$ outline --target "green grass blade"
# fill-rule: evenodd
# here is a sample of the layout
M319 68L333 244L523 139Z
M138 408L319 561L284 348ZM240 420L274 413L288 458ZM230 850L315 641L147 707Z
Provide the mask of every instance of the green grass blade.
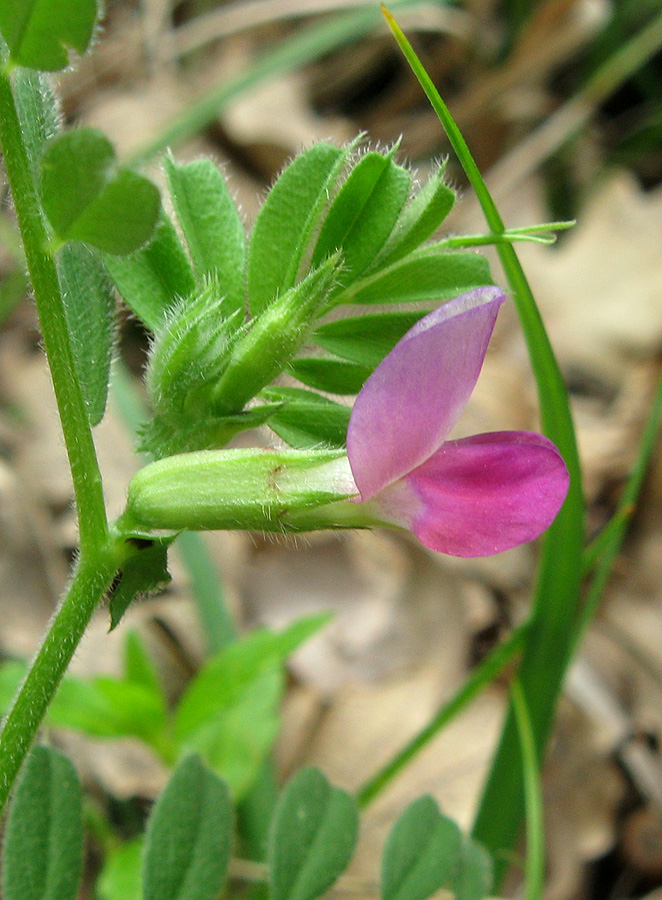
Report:
M205 95L159 135L139 150L132 159L132 164L146 161L161 153L167 148L175 149L211 122L236 97L262 82L300 67L370 31L380 21L377 6L363 9L295 31L294 35L260 57L247 70ZM413 5L410 0L393 6Z
M634 511L652 455L655 449L662 422L662 377L660 377L641 439L638 454L624 488L617 508L610 521L591 547L592 556L584 562L594 564L593 575L588 588L575 638L578 644L593 618L603 595Z
M526 881L525 900L541 900L544 887L545 863L543 804L539 772L540 766L536 751L534 735L528 708L519 680L515 679L512 685L511 694L523 759L523 774L526 814L526 832L527 836L525 877Z
M544 538L530 627L520 669L520 681L530 715L538 757L542 759L567 665L573 649L581 580L582 553L584 538L581 474L574 430L563 380L528 282L512 244L497 243L496 247L505 271L525 336L538 390L543 430L563 454L570 473L571 483L567 499L558 517ZM474 829L474 836L502 861L497 878L505 873L505 856L517 840L524 812L521 752L515 717L511 706L481 801ZM502 236L506 229L479 170L460 131L417 56L390 15L384 10L397 41L432 105L475 191L491 231Z
M421 750L489 684L495 680L521 649L524 643L528 626L525 622L476 667L469 679L465 682L451 699L442 706L427 725L391 760L362 786L357 796L358 805L363 808L374 799L402 770L415 755Z

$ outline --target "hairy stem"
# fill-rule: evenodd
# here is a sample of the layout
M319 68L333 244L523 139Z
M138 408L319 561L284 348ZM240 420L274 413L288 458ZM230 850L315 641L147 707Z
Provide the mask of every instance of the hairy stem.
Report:
M0 731L0 813L6 804L11 788L64 674L91 618L93 613L108 587L121 561L118 543L117 548L109 547L86 560L81 558L76 568L69 588L51 623L45 638L26 676Z
M13 198L35 299L71 470L79 522L81 550L101 546L107 538L108 528L101 478L91 431L76 369L56 267L33 178L14 100L10 78L6 71L0 69L0 145Z

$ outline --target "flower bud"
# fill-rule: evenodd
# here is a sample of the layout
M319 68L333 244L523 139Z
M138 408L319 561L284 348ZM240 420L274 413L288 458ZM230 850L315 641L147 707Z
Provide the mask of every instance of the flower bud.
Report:
M264 387L282 372L304 342L310 329L313 318L325 301L336 282L339 265L339 255L335 254L310 273L304 280L277 298L251 323L250 330L234 344L229 362L214 392L214 409L217 414L236 413Z

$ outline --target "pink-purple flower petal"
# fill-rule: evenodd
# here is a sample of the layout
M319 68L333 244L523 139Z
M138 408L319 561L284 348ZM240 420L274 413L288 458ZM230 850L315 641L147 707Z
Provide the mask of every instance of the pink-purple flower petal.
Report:
M463 411L478 378L499 308L506 296L498 287L482 287L467 293L448 302L421 319L398 343L368 379L356 399L350 420L347 436L348 458L363 501L417 468L437 451Z
M436 551L459 557L485 556L503 551L536 538L553 522L566 496L569 478L565 463L555 446L543 436L528 432L499 432L446 442L435 454L400 481L383 490L375 501L390 518L412 530L422 544Z

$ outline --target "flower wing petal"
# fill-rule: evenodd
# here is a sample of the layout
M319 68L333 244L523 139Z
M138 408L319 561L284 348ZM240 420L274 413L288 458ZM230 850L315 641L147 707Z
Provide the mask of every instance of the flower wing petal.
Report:
M460 557L485 556L503 551L536 538L553 522L566 496L570 477L558 449L543 436L528 432L501 432L481 435L445 443L437 453L399 482L385 489L375 500L393 520L410 528L424 545L436 551Z
M404 336L370 376L356 398L347 433L348 454L353 474L363 500L368 499L386 486L410 472L436 452L455 424L466 404L478 378L499 308L506 295L497 287L483 287L455 298L424 317Z

